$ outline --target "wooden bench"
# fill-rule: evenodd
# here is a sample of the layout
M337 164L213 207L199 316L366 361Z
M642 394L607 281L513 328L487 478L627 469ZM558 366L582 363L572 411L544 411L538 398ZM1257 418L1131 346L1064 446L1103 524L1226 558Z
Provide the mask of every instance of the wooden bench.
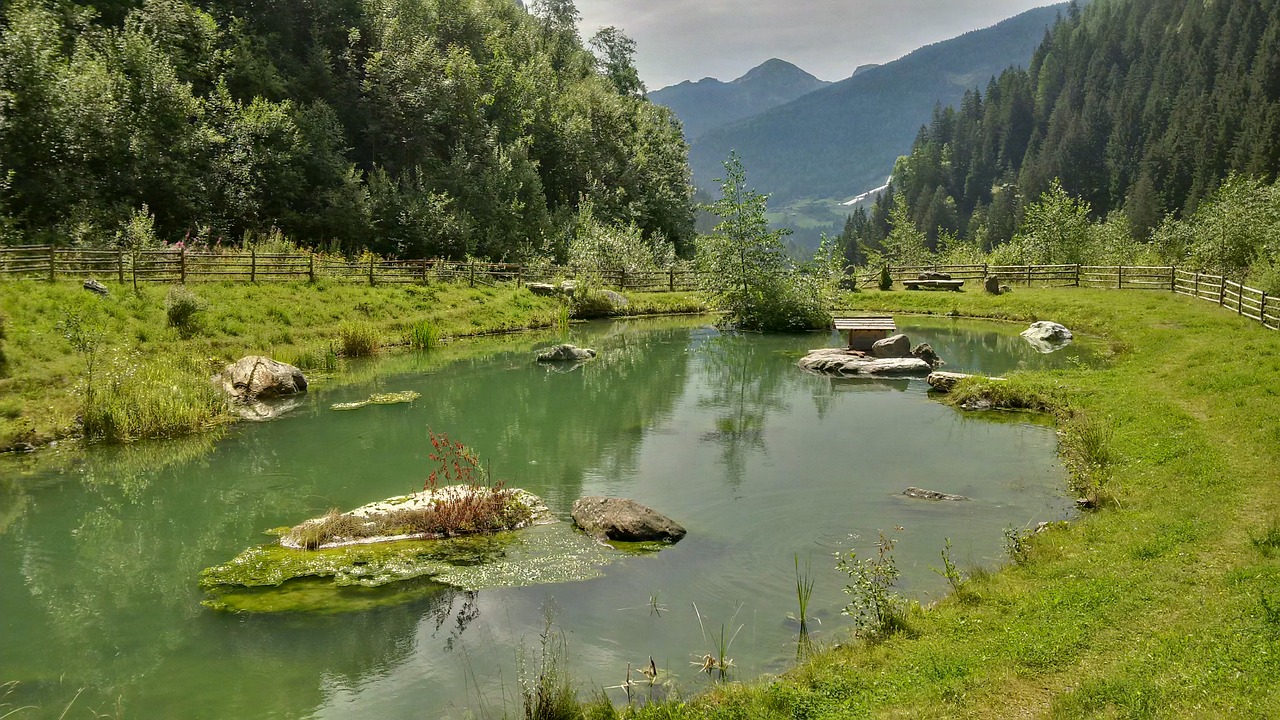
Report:
M914 280L901 280L902 284L908 290L917 290L921 289L932 290L945 290L960 291L965 281L963 280L951 280L929 279L927 280L918 279Z
M868 351L875 342L888 337L897 331L893 318L889 316L868 316L866 317L840 317L834 319L836 331L848 333L848 349L853 350Z

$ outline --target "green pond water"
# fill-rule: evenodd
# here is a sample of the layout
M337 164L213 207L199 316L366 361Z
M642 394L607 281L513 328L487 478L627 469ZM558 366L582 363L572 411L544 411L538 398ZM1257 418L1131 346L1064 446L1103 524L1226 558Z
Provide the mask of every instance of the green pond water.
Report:
M0 465L0 684L0 714L28 705L17 717L72 717L189 718L417 718L518 715L522 656L533 666L547 612L565 639L568 669L583 690L616 686L650 658L686 694L711 683L695 666L725 628L737 678L784 670L796 655L795 557L811 564L815 640L838 640L850 625L832 553L852 548L867 554L880 528L895 534L902 590L925 602L942 594L939 552L948 536L960 566L1002 563L1002 529L1071 516L1053 430L1022 416L962 414L929 398L924 380L851 381L808 375L794 366L805 349L840 343L836 334L775 337L720 334L701 318L668 319L575 326L567 338L534 334L464 342L423 354L404 354L353 366L356 383L327 389L322 380L294 412L272 423L238 425L222 436L30 458L6 458ZM264 608L286 599L309 612L225 613L204 607L199 573L269 539L263 531L420 488L429 467L427 426L477 448L495 475L539 495L561 519L582 495L628 496L670 515L689 529L684 541L653 554L582 548L564 526L546 531L582 555L541 579L580 580L504 588L490 577L471 592L421 579L372 589L300 580L255 598ZM899 326L916 342L929 342L952 370L1001 374L1017 368L1058 368L1099 362L1088 342L1041 356L1016 335L1021 326L899 316ZM598 359L571 371L532 363L534 350L563 339L599 350ZM899 494L910 484L971 497L964 503L909 500ZM417 392L413 401L332 411L331 406L394 392ZM495 540L494 556L503 556L511 543Z

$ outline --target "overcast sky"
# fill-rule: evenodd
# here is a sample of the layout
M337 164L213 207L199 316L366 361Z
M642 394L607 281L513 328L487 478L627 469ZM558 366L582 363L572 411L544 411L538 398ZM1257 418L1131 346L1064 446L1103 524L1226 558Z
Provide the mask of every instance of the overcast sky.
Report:
M582 17L581 30L585 41L601 27L614 25L637 42L636 66L648 89L653 90L685 80L697 80L707 76L729 81L771 57L787 60L822 79L832 81L847 78L858 65L889 62L917 48L993 24L1031 8L1055 4L1050 0L756 0L575 0Z

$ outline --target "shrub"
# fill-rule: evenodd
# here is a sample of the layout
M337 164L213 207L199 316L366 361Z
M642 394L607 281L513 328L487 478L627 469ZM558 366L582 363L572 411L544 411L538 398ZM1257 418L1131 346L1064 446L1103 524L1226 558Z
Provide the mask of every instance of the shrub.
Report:
M368 324L352 322L345 322L339 328L339 340L341 348L341 354L347 357L363 357L373 355L380 345L376 330Z
M167 292L165 302L166 313L169 326L175 328L183 339L191 338L198 330L199 325L197 315L204 307L200 298L188 289L182 286L173 286Z
M878 281L878 289L882 291L888 291L892 289L892 278L890 274L888 265L886 264L881 269Z
M892 555L892 551L896 541L881 531L876 545L878 553L873 557L859 559L854 551L838 555L837 568L848 575L851 582L843 589L852 598L841 613L855 618L858 624L858 632L869 639L881 639L906 629L907 601L896 593L893 588L900 574Z

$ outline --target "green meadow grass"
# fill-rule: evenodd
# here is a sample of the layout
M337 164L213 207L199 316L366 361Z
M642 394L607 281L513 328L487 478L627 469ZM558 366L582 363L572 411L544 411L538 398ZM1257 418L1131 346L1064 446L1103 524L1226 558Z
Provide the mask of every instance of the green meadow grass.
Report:
M215 425L226 419L219 399L209 393L208 379L227 363L247 354L264 354L296 364L306 372L340 370L339 356L369 355L381 348L427 346L442 339L554 326L559 312L559 300L539 297L512 285L470 288L463 284L370 286L321 280L316 283L198 283L177 292L164 285L142 285L136 294L129 284L107 283L110 295L103 297L83 291L78 282L0 281L0 317L4 317L4 365L0 377L0 449L76 435L115 441L181 435ZM690 293L633 293L627 315L697 311L705 305ZM69 318L93 340L93 373L88 372L87 354L66 338Z

